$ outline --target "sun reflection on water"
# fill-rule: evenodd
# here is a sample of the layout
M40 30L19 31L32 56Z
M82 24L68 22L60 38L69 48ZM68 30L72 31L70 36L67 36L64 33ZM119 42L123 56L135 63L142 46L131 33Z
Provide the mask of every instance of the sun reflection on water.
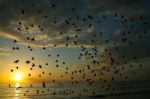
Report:
M19 96L19 91L20 83L16 83L15 88L16 86L15 91L15 97Z

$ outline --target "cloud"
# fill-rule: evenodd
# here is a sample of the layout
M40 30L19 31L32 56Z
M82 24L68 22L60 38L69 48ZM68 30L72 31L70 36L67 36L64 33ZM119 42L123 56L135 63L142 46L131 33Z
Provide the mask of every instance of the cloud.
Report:
M0 51L7 52L11 50L8 48L0 48Z
M29 2L30 1L23 1L15 0L15 2L13 2L9 0L4 0L6 1L1 1L1 5L4 5L0 7L2 7L5 5L3 12L2 10L3 13L0 18L2 19L1 29L2 27L3 29L3 31L7 32L6 35L8 34L10 35L14 35L18 37L24 42L26 42L25 38L27 35L31 35L33 36L37 34L42 36L43 35L47 35L47 39L46 37L45 39L49 40L49 38L54 38L59 36L58 33L61 32L62 32L67 35L71 35L73 34L68 32L73 31L74 31L74 28L72 26L68 25L66 25L64 21L70 17L74 17L77 15L79 15L83 17L89 13L96 11L95 13L102 13L104 12L104 16L106 11L108 8L108 11L112 12L111 15L113 15L114 14L116 9L124 8L123 9L124 13L126 10L124 10L125 8L130 9L134 8L137 9L139 3L134 1L119 1L117 0L113 2L112 1L110 2L104 0L100 1L95 0L95 1L90 0L86 0L80 1L81 0L73 1L68 0L65 2L61 2L63 1L58 2L54 2L57 5L56 8L52 8L51 5L53 2L51 1L48 0L44 1L37 1L36 5L38 6L34 7L31 7L31 2L34 2L34 0ZM96 32L99 30L95 30L93 26L91 29L86 28L88 27L86 26L88 25L82 24L83 22L74 19L75 22L82 27L83 32L87 33L88 32ZM17 31L18 23L18 22L22 21L22 26L20 27L22 31L21 32ZM43 26L44 31L42 32L38 29L38 25L40 24L42 28ZM25 14L23 15L21 15L20 11L22 8L25 9ZM74 12L74 14L71 10L71 7L75 7L77 11ZM25 26L29 26L29 30L30 31L25 31ZM39 10L43 11L41 15L38 14L38 10ZM43 17L46 15L48 16L48 19L40 18ZM58 24L56 25L52 22L56 21L54 20L58 21ZM30 25L33 24L34 24L34 28L31 28ZM96 14L93 16L95 17L100 16ZM53 43L58 41L54 39ZM80 11L81 9L82 13L80 15ZM41 42L38 44L42 44L42 40ZM134 14L135 13L134 9L133 10ZM144 11L146 10L143 7ZM37 36L40 38L42 37ZM7 3L8 1L9 3L9 4ZM130 12L129 15L131 14ZM94 29L95 31L92 30ZM43 44L46 45L48 44Z
M54 2L50 0L46 0L42 1L38 0L36 2L36 6L32 8L32 2L35 3L34 0L29 1L25 1L15 0L14 1L8 0L1 0L0 5L0 12L1 10L0 19L1 19L0 24L0 36L9 39L14 39L18 40L22 44L26 45L31 44L38 47L45 46L54 46L55 43L60 47L65 47L65 44L68 43L70 47L76 47L78 48L83 45L89 48L93 48L93 47L97 46L101 54L107 54L103 51L106 47L110 53L111 52L115 59L120 60L121 56L124 55L131 57L136 56L140 59L141 58L150 56L149 50L150 48L149 43L150 43L149 39L150 35L148 34L143 34L144 30L145 31L149 32L149 25L143 25L143 22L148 22L150 14L148 12L149 7L146 2L142 2L133 0L128 0L124 1L120 0L109 1L105 0L76 0L74 1L70 0L62 1L58 1ZM110 58L108 55L101 61L103 64L107 63ZM29 41L25 38L29 36L29 37L35 37L36 41L35 42ZM115 13L119 14L117 18L118 22L114 23L114 15ZM128 38L126 44L120 40L124 37ZM142 21L138 21L140 16L146 16L143 21ZM95 19L88 19L88 14L90 14ZM25 14L21 14L21 9L25 9ZM127 18L127 24L121 24L125 21L123 20ZM55 2L56 6L54 9L51 5ZM140 34L144 37L141 39L137 38ZM133 45L128 45L129 41L133 41ZM119 49L120 50L115 50L116 45L113 44L116 43ZM129 29L130 25L136 26L132 29ZM132 17L136 21L129 22ZM78 46L74 45L74 41L77 41ZM39 10L42 10L41 14L37 14ZM70 23L68 26L66 23L66 19ZM71 40L66 41L67 36ZM83 31L76 31L76 29L80 29ZM80 15L80 19L75 18ZM123 32L125 32L126 36L123 36ZM74 38L76 34L79 38ZM75 8L75 11L72 11L72 8ZM122 19L121 16L124 15L124 19ZM93 26L88 27L90 23ZM126 61L130 61L130 58L128 58ZM106 19L102 18L106 15ZM94 39L94 43L90 42ZM49 18L44 18L45 15ZM87 21L83 22L83 20L84 19ZM101 22L99 24L97 20ZM42 27L43 31L40 31ZM129 30L130 34L127 34ZM21 22L21 25L18 23ZM59 33L62 32L62 35ZM96 34L96 37L93 35ZM108 43L105 42L108 40ZM122 61L125 61L124 58ZM122 26L125 25L126 27ZM19 32L18 27L20 30ZM28 30L25 29L28 28ZM56 20L56 25L55 23Z
M8 48L0 48L0 56L9 56L10 54L10 49Z

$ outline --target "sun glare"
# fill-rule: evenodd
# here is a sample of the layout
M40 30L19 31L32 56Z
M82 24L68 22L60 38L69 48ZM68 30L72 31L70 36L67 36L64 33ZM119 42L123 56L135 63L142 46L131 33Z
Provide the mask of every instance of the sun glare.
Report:
M17 81L21 81L23 78L22 74L21 73L17 73L15 76L15 80Z

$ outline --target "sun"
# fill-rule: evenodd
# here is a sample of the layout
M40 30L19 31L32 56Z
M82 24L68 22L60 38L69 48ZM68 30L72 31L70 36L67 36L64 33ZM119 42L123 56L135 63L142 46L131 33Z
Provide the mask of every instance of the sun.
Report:
M23 80L23 76L22 73L16 73L16 76L15 74L14 80L19 81Z
M22 80L22 75L16 75L15 80L19 81Z

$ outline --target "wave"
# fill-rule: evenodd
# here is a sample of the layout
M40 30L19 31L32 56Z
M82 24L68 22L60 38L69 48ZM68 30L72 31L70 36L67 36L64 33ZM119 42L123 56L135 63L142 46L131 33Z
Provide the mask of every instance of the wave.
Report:
M66 98L71 99L94 99L99 98L97 99L102 98L104 98L116 96L120 96L125 97L123 96L137 95L141 95L150 97L150 89L143 89L145 90L140 90L130 91L122 92L110 93L104 94L90 95L77 96L72 94L72 93L67 92L65 93L57 93L57 91L55 95L48 93L50 94L27 94L24 96L24 94L22 93L18 93L22 95L20 96L21 95L17 96L13 96L9 95L10 96L6 95L8 96L0 96L0 98L4 98L17 97L21 98L21 97L26 97L31 98L35 97L33 98L37 97L39 99L48 99L53 97L55 99L63 99L61 98L68 99Z

